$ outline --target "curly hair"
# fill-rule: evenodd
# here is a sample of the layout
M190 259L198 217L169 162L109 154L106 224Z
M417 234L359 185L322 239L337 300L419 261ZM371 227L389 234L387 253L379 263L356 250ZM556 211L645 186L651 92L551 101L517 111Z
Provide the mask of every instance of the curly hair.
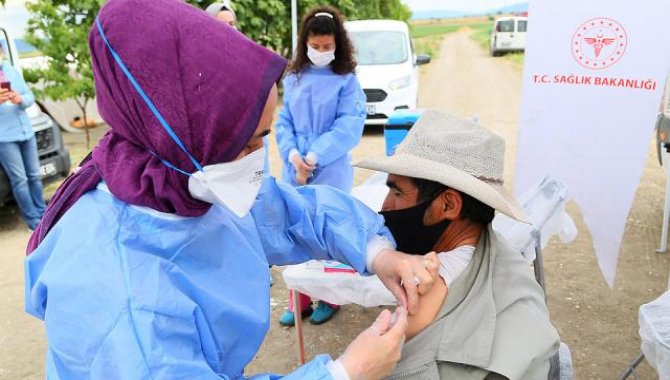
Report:
M331 64L331 68L333 72L339 75L344 75L355 71L356 64L353 45L344 27L344 18L336 8L329 6L320 6L313 8L307 12L302 21L301 28L296 49L296 55L289 68L289 72L295 74L299 74L305 67L311 63L307 55L307 41L310 36L334 35L335 39L336 48L335 51L335 59ZM326 13L331 14L333 18L324 16L314 17L319 13Z

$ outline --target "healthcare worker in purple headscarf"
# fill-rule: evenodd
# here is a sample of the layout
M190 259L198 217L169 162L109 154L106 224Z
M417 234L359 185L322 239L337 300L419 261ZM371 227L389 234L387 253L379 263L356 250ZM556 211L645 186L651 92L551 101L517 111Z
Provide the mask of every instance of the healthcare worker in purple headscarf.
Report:
M276 84L287 62L204 13L178 0L109 0L102 9L89 36L99 111L111 128L78 171L66 180L50 203L41 224L30 239L26 261L26 311L44 320L47 336L46 378L51 379L244 379L244 368L254 357L270 325L268 264L286 265L314 258L345 261L364 274L375 272L411 313L418 307L418 295L428 291L437 275L437 259L422 260L392 250L391 238L382 218L338 190L309 186L297 189L263 177L263 138L268 132L277 99ZM337 361L322 354L284 379L374 379L386 376L398 360L407 324L405 307L400 306L393 315L385 310L373 325L356 338ZM278 379L277 375L258 375L252 379Z

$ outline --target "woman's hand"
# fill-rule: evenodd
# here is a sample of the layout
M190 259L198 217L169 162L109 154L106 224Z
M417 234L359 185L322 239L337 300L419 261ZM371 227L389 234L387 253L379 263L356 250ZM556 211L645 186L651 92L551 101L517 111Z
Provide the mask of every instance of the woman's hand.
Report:
M0 103L4 103L6 101L11 99L11 94L12 92L6 89L2 88L1 90L0 88Z
M296 173L296 182L301 185L305 185L308 179L312 174L312 173L315 168L315 166L307 164L299 154L294 154L292 158L291 157L291 162L295 169Z
M20 94L18 92L10 91L9 94L9 99L13 104L18 105L22 102L22 98Z
M394 314L387 310L383 311L372 325L358 336L348 347L340 359L342 364L348 373L351 380L372 380L381 379L389 375L395 367L401 356L401 352L405 339L405 332L407 328L407 310L400 305Z
M297 184L302 186L306 185L309 177L298 172L296 175L296 176L295 180Z

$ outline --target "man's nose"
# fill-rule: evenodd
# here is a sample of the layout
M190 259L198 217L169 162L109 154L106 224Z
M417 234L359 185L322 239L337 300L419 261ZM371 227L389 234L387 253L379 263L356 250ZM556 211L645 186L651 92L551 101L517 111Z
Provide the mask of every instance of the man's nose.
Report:
M389 196L388 194L385 198L380 211L388 211L392 209L392 203Z

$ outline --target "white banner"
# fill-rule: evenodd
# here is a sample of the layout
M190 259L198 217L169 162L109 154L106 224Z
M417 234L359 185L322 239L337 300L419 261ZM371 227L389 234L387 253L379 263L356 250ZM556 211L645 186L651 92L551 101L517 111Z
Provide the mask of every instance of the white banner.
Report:
M541 1L537 0L530 3L521 112L517 149L516 188L521 193L549 174L566 182L571 195L578 204L591 234L601 270L609 286L613 286L617 260L625 225L652 137L666 76L670 67L670 46L667 28L670 11L670 0L651 0L632 2L628 0L588 1L581 0Z

